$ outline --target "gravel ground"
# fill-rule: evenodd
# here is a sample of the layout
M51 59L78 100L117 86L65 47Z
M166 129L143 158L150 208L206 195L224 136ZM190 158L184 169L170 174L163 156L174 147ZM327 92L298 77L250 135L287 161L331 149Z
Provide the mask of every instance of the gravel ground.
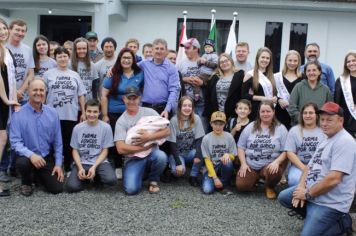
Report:
M276 201L267 200L261 187L257 193L249 194L235 193L229 196L224 196L218 193L211 195L203 195L199 188L193 188L184 179L167 184L161 183L161 192L157 194L149 194L145 185L142 192L135 196L127 196L123 193L121 183L114 188L96 189L91 187L84 191L76 194L63 193L58 195L48 194L37 188L32 196L27 198L22 196L18 193L19 180L14 181L11 185L11 196L0 198L1 217L0 222L0 235L149 235L257 235L282 235L294 236L300 232L303 222L294 217L289 217L286 210Z

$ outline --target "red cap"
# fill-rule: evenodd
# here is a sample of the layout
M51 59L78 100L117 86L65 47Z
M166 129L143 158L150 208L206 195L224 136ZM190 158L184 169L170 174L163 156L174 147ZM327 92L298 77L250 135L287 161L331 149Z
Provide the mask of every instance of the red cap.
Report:
M342 108L337 104L333 102L326 102L321 108L318 113L320 114L324 114L325 113L331 115L338 115L342 117L344 116L344 113Z

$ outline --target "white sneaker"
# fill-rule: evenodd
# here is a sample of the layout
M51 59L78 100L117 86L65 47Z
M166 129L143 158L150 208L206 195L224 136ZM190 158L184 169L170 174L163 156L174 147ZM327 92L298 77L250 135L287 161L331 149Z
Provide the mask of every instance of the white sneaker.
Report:
M117 179L122 179L122 168L117 168L116 167L115 172Z

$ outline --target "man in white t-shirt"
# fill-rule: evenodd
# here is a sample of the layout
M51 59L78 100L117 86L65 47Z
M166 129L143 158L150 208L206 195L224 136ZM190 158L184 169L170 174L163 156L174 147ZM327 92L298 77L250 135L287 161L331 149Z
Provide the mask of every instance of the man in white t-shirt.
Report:
M327 138L319 144L312 158L304 170L298 185L287 189L281 192L278 199L283 206L292 209L288 215L294 215L299 214L306 219L301 233L302 236L319 235L338 235L351 232L352 220L348 212L349 212L354 196L356 180L356 148L355 141L351 135L343 128L343 110L338 104L331 102L326 102L319 111L320 117L320 125Z
M246 42L238 42L235 49L236 59L235 66L239 69L243 70L246 72L252 70L253 68L250 62L248 61L247 61L249 53L250 53L249 48L249 44Z
M27 30L27 25L25 21L18 19L11 21L9 28L9 40L6 46L12 53L15 59L16 67L16 81L18 101L23 103L28 100L28 96L26 92L28 87L28 81L34 78L34 67L35 67L33 58L32 49L28 46L22 42L26 34Z

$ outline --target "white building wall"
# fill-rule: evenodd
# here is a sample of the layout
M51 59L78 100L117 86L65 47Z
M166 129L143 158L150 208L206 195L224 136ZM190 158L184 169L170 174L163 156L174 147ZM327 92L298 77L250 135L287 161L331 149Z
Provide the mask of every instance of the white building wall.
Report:
M356 22L356 15L351 13L318 11L297 11L277 9L245 8L217 7L216 10L216 19L227 20L232 20L232 13L236 10L239 14L237 18L239 21L239 41L247 41L250 45L250 55L249 60L253 63L257 49L264 45L265 31L265 27L266 21L270 21L283 22L283 30L281 50L281 65L283 65L284 57L289 48L290 23L308 23L308 31L307 42L317 42L321 48L321 53L320 60L332 66L337 77L342 71L343 59L347 51L351 49L356 49L356 32L354 29L354 22ZM118 6L125 14L108 16L114 10L103 5L98 4L90 12L70 10L57 10L52 14L57 15L89 15L93 16L93 30L98 32L99 39L103 39L106 36L113 36L118 42L118 49L124 46L125 41L129 38L136 38L141 42L141 46L147 42L151 42L156 38L161 37L167 40L169 48L175 48L176 42L177 18L181 18L183 9L188 11L188 18L210 19L211 15L210 11L213 7L181 6L137 5L129 5L126 18L126 12L121 6ZM47 9L30 10L26 10L10 10L8 16L4 15L0 11L0 16L9 22L13 19L20 18L24 20L28 23L29 29L24 42L31 46L33 40L39 32L39 16L48 14Z
M329 64L333 67L336 77L342 72L343 57L349 49L356 49L356 31L351 29L353 29L352 22L356 22L356 15L351 13L336 13L312 11L301 11L241 8L242 9L224 8L216 8L216 19L227 20L232 20L232 14L235 10L239 13L238 17L239 23L239 41L249 41L251 53L249 59L252 63L258 48L264 45L265 31L265 22L270 21L283 22L283 30L281 52L282 57L281 62L282 66L284 57L289 48L290 23L308 23L308 29L307 42L317 42L321 48L320 60L325 63ZM117 39L119 47L123 47L126 40L131 37L137 38L143 44L147 42L151 42L156 38L161 37L167 40L169 48L175 48L176 42L177 18L182 17L182 10L188 10L188 18L211 19L210 7L172 6L142 5L132 5L128 7L128 21L120 21L118 17L112 17L110 21L109 31L111 36Z

